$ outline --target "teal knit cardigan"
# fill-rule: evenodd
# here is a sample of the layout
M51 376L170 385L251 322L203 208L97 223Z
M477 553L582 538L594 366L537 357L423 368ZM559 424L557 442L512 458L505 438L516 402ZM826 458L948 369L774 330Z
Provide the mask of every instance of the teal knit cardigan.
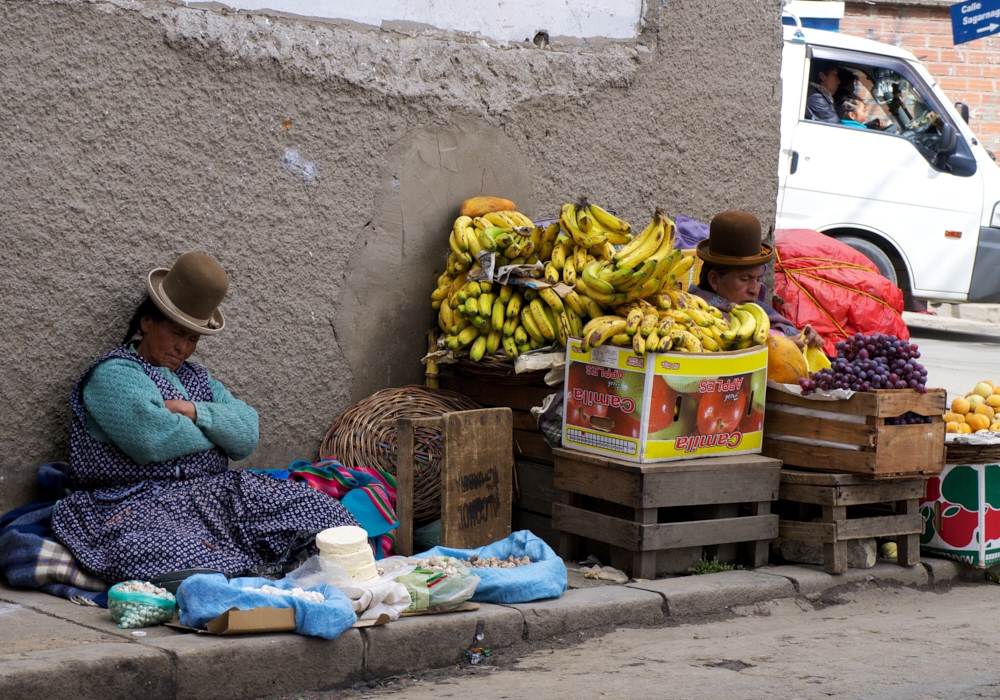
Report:
M164 461L217 447L225 451L231 460L241 460L249 456L255 448L259 437L259 416L254 409L231 395L220 382L209 378L213 398L212 402L194 402L197 413L196 422L166 409L160 391L137 363L123 359L111 359L101 363L91 371L84 384L82 394L88 432L97 440L114 444L140 465ZM166 367L156 367L186 398L187 393L177 375Z

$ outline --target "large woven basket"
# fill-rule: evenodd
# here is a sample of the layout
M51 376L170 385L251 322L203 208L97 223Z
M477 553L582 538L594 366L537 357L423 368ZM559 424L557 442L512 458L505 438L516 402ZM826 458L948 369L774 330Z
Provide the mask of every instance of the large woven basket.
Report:
M1000 463L1000 445L971 445L955 443L947 444L946 459L946 464L977 464Z
M402 417L434 417L449 412L482 408L466 396L452 391L431 389L416 385L381 390L347 408L334 421L320 447L321 458L335 457L346 467L374 467L396 474L396 429L394 424L383 425L383 421L390 421ZM440 517L441 431L435 428L418 427L414 429L414 526L418 527Z

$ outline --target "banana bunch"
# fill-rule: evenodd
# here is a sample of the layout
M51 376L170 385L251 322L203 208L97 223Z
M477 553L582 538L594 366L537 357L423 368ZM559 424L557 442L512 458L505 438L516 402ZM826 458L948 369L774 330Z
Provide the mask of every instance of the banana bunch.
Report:
M448 273L454 277L476 265L478 253L482 250L497 254L497 265L533 263L539 259L537 252L541 246L543 231L537 228L529 218L519 212L510 210L487 213L480 217L458 216L449 235L449 246L451 250L446 265Z
M766 314L758 307L761 322L749 304L738 307L731 320L702 299L677 289L678 281L688 273L695 259L674 248L676 228L663 210L656 208L650 223L634 237L629 224L585 199L562 206L558 220L546 227L537 226L516 210L491 212L478 217L459 216L449 235L450 252L446 269L431 297L446 348L468 352L473 361L502 350L509 358L549 344L566 345L569 337L583 337L586 349L605 343L632 348L636 353L673 351L710 352L746 347L756 342L755 330L767 325ZM496 285L467 279L481 250L495 254L498 265L543 262L546 288L536 289L520 285Z

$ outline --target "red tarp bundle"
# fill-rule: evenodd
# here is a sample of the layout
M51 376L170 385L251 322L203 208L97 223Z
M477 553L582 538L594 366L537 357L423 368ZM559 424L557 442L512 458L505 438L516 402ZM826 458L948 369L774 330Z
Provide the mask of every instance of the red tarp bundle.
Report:
M830 357L836 356L835 342L858 332L868 335L882 333L908 340L909 331L901 316L903 308L903 295L900 289L879 274L876 267L862 254L845 244L815 231L802 229L781 229L774 232L776 249L774 303L776 310L800 328L810 324L825 340L824 351Z

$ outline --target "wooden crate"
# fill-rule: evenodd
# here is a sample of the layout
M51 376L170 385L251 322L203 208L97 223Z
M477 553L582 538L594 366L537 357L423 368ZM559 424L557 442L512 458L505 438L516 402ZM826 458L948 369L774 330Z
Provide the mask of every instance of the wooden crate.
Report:
M945 389L929 389L925 395L913 390L883 390L856 393L848 399L837 401L817 401L768 388L764 427L763 454L782 460L786 466L817 471L858 474L877 479L940 474L945 463L943 412L947 409ZM802 415L780 410L780 406L795 407L865 418L863 422ZM887 425L885 420L900 416L908 412L932 417L933 423L912 425ZM792 436L841 444L846 447L811 445L775 439L774 435ZM848 444L861 449L850 449Z
M529 530L554 548L558 549L559 537L552 524L552 504L560 502L560 491L554 486L554 467L550 464L522 459L515 459L515 498L512 511L512 530Z
M918 502L925 494L925 478L913 478L879 482L875 482L854 474L838 474L782 469L780 481L779 498L783 501L822 506L822 522L806 522L782 519L779 523L779 537L791 540L824 543L824 568L829 573L843 573L847 568L847 544L849 540L895 537L897 542L897 563L904 567L919 564L920 535L923 531L923 520L918 510ZM895 501L895 515L872 517L848 518L847 507L878 504Z
M478 379L457 374L443 367L439 379L441 388L464 394L483 407L505 407L511 409L513 416L513 445L515 459L526 459L552 465L554 461L552 450L544 440L537 426L537 422L530 412L531 407L540 406L546 397L561 390L543 384L509 385L486 379Z
M456 548L474 548L506 538L511 532L511 507L513 491L512 424L510 411L504 407L446 413L438 417L397 419L397 442L399 446L397 468L397 515L400 525L397 531L396 552L402 555L411 555L413 551L413 452L414 428L425 426L440 428L442 441L441 476L441 546Z
M771 501L776 498L781 464L777 460L757 455L710 457L664 463L639 464L558 448L555 454L555 485L561 492L560 502L553 506L552 524L560 533L560 554L565 558L578 557L581 537L609 544L614 551L625 552L624 566L637 578L653 579L656 574L656 555L660 551L734 543L748 543L751 565L762 566L768 562L769 542L778 535L778 516L770 513ZM750 504L750 515L674 522L660 522L661 509L699 505ZM583 507L580 496L588 496L616 505L618 512L632 517L618 517Z

